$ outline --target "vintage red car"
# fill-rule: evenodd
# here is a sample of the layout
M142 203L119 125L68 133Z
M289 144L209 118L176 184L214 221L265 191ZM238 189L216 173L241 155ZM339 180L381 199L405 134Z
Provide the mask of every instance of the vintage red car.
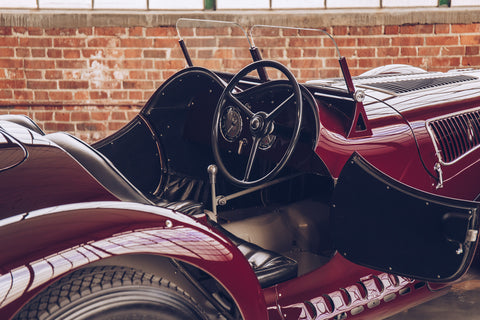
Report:
M246 35L253 62L236 73L214 71L197 65L186 38L179 41L189 66L170 77L154 94L134 120L113 135L90 146L67 133L45 133L30 119L22 116L0 115L0 316L7 319L381 319L444 294L453 283L464 280L470 265L474 263L479 230L480 162L480 71L458 70L444 73L428 72L409 66L392 65L374 69L360 76L351 77L346 59L338 54L340 77L299 83L282 58L276 61L270 51L253 43L277 27L255 26ZM286 33L326 38L337 53L333 38L320 30L284 28ZM217 28L238 28L232 24L209 21ZM179 29L200 21L181 20Z

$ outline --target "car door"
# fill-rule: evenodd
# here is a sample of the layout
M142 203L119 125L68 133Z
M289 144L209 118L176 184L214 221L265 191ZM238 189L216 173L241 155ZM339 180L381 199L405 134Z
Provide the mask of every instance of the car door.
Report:
M333 236L336 248L344 257L353 262L374 269L422 280L443 282L457 279L466 272L473 258L478 237L478 215L479 203L437 196L412 188L397 181L380 172L355 152L343 169L337 181L331 205Z

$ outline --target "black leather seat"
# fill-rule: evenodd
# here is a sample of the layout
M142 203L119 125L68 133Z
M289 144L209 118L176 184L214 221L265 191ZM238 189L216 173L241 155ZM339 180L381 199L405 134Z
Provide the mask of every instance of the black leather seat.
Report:
M74 158L102 184L107 189L119 199L123 201L129 201L153 205L154 204L147 198L119 172L111 162L103 155L80 140L69 134L60 132L46 135L44 136L59 146L67 152ZM210 223L231 240L245 256L256 274L262 288L268 287L287 280L296 277L297 273L297 262L289 258L274 252L262 248L239 238L226 230L221 226L213 222ZM179 201L165 201L167 200L155 204L155 205L183 213L192 216L205 213L202 203L187 200Z

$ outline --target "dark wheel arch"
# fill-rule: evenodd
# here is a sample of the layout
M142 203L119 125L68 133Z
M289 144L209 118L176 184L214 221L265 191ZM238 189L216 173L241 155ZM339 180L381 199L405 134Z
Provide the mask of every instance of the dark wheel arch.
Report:
M13 319L17 320L37 318L42 319L173 319L206 319L205 314L194 300L184 291L169 280L131 268L112 266L103 266L99 267L90 267L78 270L63 278L49 287L24 307Z

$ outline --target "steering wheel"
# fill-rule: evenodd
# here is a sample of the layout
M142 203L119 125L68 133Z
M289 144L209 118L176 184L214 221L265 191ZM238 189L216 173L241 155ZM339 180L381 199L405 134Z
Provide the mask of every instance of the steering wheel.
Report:
M249 187L257 185L272 179L283 169L293 153L299 137L302 119L302 97L299 85L294 76L283 64L270 60L260 60L246 66L234 76L223 91L216 108L212 126L212 145L214 158L220 170L227 179L234 184L241 187ZM266 67L276 69L286 76L293 93L280 103L275 105L272 110L268 112L262 110L254 112L249 104L240 100L241 91L237 86L243 78L251 72ZM259 149L266 153L272 150L264 146L269 143L274 144L270 141L275 127L275 121L284 109L290 107L292 99L295 109L295 123L290 141L280 160L272 169L257 179L251 179L251 174ZM244 145L251 145L246 165L242 165L243 177L236 177L227 169L220 154L220 138L223 143L238 143L238 154ZM225 130L225 122L229 123L230 127ZM237 123L247 123L245 127Z

